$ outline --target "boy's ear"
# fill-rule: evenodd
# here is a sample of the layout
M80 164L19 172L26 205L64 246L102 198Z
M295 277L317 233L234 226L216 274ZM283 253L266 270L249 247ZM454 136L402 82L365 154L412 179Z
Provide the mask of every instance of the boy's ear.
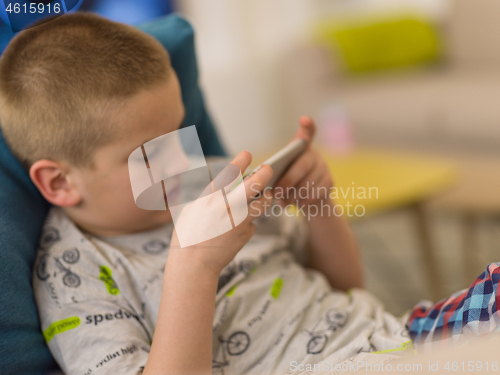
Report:
M62 163L44 159L36 161L30 168L29 173L31 179L45 199L56 206L65 207L69 207L74 206L81 202L82 198L81 194L71 177L69 173L69 168L65 167Z

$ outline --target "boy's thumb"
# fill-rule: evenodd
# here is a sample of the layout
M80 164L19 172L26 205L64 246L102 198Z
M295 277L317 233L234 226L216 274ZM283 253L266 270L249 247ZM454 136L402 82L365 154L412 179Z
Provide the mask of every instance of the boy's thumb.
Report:
M313 139L316 131L316 127L314 121L308 116L301 116L299 120L300 124L300 126L295 135L294 139L304 139L309 145Z

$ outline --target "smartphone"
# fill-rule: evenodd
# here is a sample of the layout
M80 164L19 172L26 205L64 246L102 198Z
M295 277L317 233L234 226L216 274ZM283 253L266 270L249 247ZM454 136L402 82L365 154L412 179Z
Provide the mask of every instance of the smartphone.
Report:
M279 180L298 157L303 153L307 146L306 140L301 139L296 139L290 143L268 159L262 163L251 172L244 176L243 180L245 180L255 173L260 169L262 165L267 164L272 168L274 173L273 176L265 188L270 187L274 188L276 184Z

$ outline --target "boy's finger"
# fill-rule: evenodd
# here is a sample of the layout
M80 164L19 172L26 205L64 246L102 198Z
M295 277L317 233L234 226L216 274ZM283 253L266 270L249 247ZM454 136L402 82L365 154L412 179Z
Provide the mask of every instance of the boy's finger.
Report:
M220 171L210 184L205 187L199 196L199 198L206 196L212 193L216 190L220 189L221 186L225 187L225 186L234 181L237 176L234 172L235 172L234 167L230 169L231 165L227 165L221 172ZM242 175L244 172L250 164L252 159L252 155L247 151L242 151L229 163L234 165L240 169Z
M249 202L260 192L264 189L273 176L273 172L272 168L268 165L263 164L259 170L245 180L244 183L245 188L247 197L247 201Z
M242 175L243 175L245 171L248 167L250 164L252 160L252 156L250 152L246 151L241 151L230 163L235 165L239 167L241 171Z
M276 187L282 189L286 187L291 187L297 185L301 181L315 168L317 161L315 156L311 149L308 149L293 163L279 181Z
M301 116L299 120L300 126L298 130L293 139L299 139L297 138L303 139L309 144L311 143L314 137L316 131L316 127L314 122L311 117L307 116Z

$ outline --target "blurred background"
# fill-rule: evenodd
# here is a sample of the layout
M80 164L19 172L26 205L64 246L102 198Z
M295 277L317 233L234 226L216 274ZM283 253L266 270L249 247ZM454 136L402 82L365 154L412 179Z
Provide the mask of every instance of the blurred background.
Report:
M353 199L353 203L365 205L367 214L360 218L349 218L358 237L366 264L368 288L383 300L392 313L401 314L421 299L437 299L471 284L490 262L499 261L500 235L500 104L500 2L493 0L257 0L243 2L227 0L80 0L73 10L91 10L117 21L134 24L176 11L187 18L195 29L201 83L210 112L229 153L234 154L243 149L249 150L260 160L286 144L296 131L299 115L312 115L319 127L318 145L327 159L337 185L343 187L378 187L379 196L371 199ZM4 16L1 28L0 46L2 50L12 35ZM344 196L340 204L350 203Z

